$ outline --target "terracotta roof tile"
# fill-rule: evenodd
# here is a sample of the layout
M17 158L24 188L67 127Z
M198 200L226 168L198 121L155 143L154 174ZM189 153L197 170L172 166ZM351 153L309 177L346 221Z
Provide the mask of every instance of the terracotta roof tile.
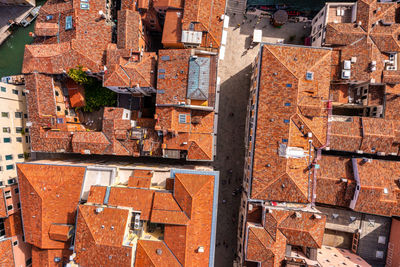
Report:
M0 190L0 218L8 217L7 216L7 212L6 208L4 195L3 190Z
M14 257L13 253L12 242L11 238L7 238L9 239L4 239L0 241L0 255L2 255L0 258L0 266L15 266Z
M315 107L323 111L325 104L321 102L329 97L331 50L299 47L294 46L264 45L262 49L262 56L260 74L262 78L259 87L259 96L258 113L255 145L251 194L252 198L282 201L307 202L308 182L308 172L298 170L307 170L307 165L304 160L282 157L277 154L278 150L281 145L300 148L307 151L309 145L306 136L308 132L312 133L313 144L318 147L326 142L326 116L310 116L309 109L303 115L302 109L296 110L297 105ZM306 71L313 72L314 80L306 80ZM319 95L317 103L312 95ZM317 79L319 85L314 84ZM266 167L268 163L270 167Z
M118 48L129 48L135 51L140 51L139 44L139 36L138 32L142 31L141 26L141 18L139 12L125 9L123 10L119 10L118 13L117 38L118 36L117 44Z
M400 214L400 210L397 203L400 201L400 189L396 181L397 177L398 162L393 161L373 160L369 163L360 158L356 160L357 164L358 175L360 180L360 191L355 206L354 210L367 213L378 214L386 216L392 216ZM348 207L355 194L356 182L354 174L352 160L348 158L329 156L323 156L319 163L321 166L317 173L317 202L340 206Z
M69 261L69 257L72 253L72 251L68 249L61 250L57 249L43 250L38 248L34 246L32 246L32 266L54 267L61 267L63 266L63 262L67 262ZM54 258L61 258L60 262L55 262Z
M85 205L79 205L76 231L75 250L77 254L75 261L82 266L109 266L113 265L122 266L131 266L132 248L128 246L123 246L123 240L128 219L129 211L125 209L111 208L106 207L100 212L96 212L97 206Z
M38 36L54 36L58 34L59 28L58 24L54 23L38 22L36 23L35 24L35 34Z
M141 220L150 220L150 215L154 191L152 190L140 189L134 188L112 187L110 191L110 195L108 205L117 206L128 207L132 207L134 210L141 211Z
M71 236L72 225L51 223L53 224L50 225L49 234L50 239L64 242L68 241Z
M151 221L155 223L171 224L178 225L186 225L190 219L186 215L181 209L176 201L173 197L171 193L166 193L156 192L154 195L151 217Z
M171 252L164 242L160 241L140 240L138 242L136 255L135 262L135 266L163 267L177 267L181 266L175 257ZM157 251L161 251L161 254L158 254Z
M85 172L85 168L81 167L32 164L17 164L17 168L20 191L20 196L23 213L24 230L26 241L27 242L43 249L62 249L68 245L64 242L56 241L49 238L49 230L52 223L57 223L74 224L76 207L79 202L82 184Z

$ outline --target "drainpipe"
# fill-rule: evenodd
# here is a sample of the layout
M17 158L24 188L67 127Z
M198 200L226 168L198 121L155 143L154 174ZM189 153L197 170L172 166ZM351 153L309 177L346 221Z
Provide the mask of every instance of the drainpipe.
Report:
M316 178L317 174L317 170L316 165L317 167L317 162L321 157L321 150L329 146L330 142L330 137L331 125L330 118L332 115L332 101L333 100L329 99L327 105L328 112L327 119L327 126L326 139L326 143L320 147L316 148L317 150L317 155L314 159L313 163L312 164L314 168L313 175L312 191L311 202L311 207L315 207L316 191L316 186L317 180Z

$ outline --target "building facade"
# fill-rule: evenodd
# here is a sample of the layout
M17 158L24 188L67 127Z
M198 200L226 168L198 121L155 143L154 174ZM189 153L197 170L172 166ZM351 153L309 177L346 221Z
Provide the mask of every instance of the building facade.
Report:
M1 109L0 124L1 129L0 136L0 143L1 147L0 152L0 186L13 184L17 182L16 165L17 162L23 162L30 157L30 143L29 130L26 126L27 118L27 113L25 91L25 86L5 83L0 82L0 105Z

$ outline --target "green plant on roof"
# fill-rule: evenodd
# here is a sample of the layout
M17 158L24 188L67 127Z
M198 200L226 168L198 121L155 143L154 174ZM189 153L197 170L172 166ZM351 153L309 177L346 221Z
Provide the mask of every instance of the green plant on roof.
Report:
M68 76L76 82L83 85L85 90L85 99L86 105L82 109L86 112L92 112L98 110L102 107L114 107L117 102L117 94L114 92L102 86L102 82L96 78L88 76L82 68L82 66L79 66L75 69L70 69L68 72Z
M83 72L83 67L81 66L76 67L78 68L71 68L67 73L70 78L76 82L80 84L85 84L89 82L89 78L85 72L84 70Z

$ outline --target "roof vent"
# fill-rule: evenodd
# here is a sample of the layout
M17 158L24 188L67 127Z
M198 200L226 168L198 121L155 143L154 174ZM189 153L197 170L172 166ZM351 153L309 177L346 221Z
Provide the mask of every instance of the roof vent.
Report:
M295 212L295 217L297 218L301 218L302 216L300 212Z
M158 255L162 255L162 250L161 249L157 249L156 252Z
M314 80L314 73L309 71L307 71L306 74L306 80Z
M203 246L199 246L197 250L198 253L204 253L204 247Z
M350 216L350 221L353 222L357 219L356 218L355 216Z
M108 258L111 260L112 258L111 254Z
M333 213L332 215L333 219L337 219L339 216L339 214L337 214Z
M317 219L321 219L322 218L321 215L317 214L313 214L314 218Z
M341 182L347 183L349 181L345 178L341 178Z
M96 207L96 212L97 214L102 212L103 210L103 208L101 207L97 208Z
M383 190L384 194L388 194L389 192L388 193L388 188L384 188Z
M61 261L61 258L59 257L54 257L54 262L55 262L57 263Z
M114 226L109 227L112 229L110 230L114 230Z

